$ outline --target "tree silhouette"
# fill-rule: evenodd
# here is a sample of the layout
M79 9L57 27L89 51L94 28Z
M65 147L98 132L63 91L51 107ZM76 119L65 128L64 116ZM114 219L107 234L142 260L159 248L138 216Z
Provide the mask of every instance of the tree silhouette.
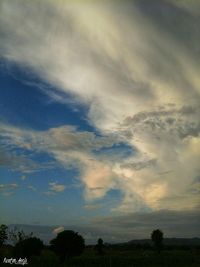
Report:
M33 237L33 232L29 233L31 234L26 234L23 230L19 230L16 226L14 228L10 230L8 234L9 236L9 240L11 240L14 244L14 245L21 241L22 241L29 238Z
M163 239L163 232L158 229L156 230L154 230L151 235L151 238L154 243L156 250L157 248L158 253L162 252L161 251Z
M14 250L14 254L19 257L24 257L29 258L34 255L38 256L40 255L42 250L44 246L42 241L38 238L34 237L31 237L20 241L15 245Z
M6 225L2 224L0 227L0 248L8 238L7 231L8 227Z
M50 241L51 247L52 250L60 257L60 261L61 263L65 261L66 258L75 257L73 256L78 256L83 252L85 245L85 243L83 237L77 233L73 231L69 230L66 230L59 233L58 233L56 238Z
M98 254L101 255L103 255L104 251L103 253L103 246L104 248L103 241L100 237L97 242L97 246L96 244L95 249L96 249Z

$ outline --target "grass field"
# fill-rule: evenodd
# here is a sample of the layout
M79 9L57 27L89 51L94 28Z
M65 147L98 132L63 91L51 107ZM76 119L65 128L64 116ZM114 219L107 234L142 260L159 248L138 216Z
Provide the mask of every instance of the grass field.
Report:
M185 250L164 250L159 256L155 251L151 250L140 250L122 251L114 249L106 250L105 255L101 256L96 255L95 251L90 248L86 248L83 254L79 257L74 258L67 261L62 265L60 265L58 259L54 253L46 249L42 251L41 257L34 257L30 260L26 266L35 267L52 267L56 266L85 267L155 267L200 267L200 251L195 249ZM5 264L1 263L0 266L8 266L11 264ZM7 257L12 256L7 253Z

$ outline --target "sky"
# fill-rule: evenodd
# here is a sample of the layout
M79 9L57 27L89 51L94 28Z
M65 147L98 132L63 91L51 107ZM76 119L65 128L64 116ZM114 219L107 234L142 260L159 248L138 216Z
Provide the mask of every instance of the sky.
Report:
M63 229L74 229L82 233L88 243L93 242L101 236L108 242L127 241L136 238L148 238L153 229L161 228L167 237L199 237L200 171L199 167L200 145L200 28L200 4L198 0L125 0L92 1L88 0L45 0L41 1L19 0L14 1L0 0L0 204L1 216L0 223L25 225L47 239Z

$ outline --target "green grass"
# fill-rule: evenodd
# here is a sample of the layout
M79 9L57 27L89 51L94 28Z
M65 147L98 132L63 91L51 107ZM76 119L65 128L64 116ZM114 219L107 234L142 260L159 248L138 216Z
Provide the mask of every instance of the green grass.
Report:
M42 253L41 257L33 257L31 261L25 266L32 267L55 267L59 266L66 267L200 267L200 255L198 250L173 250L169 251L165 250L159 255L155 252L151 250L134 250L130 251L110 250L106 251L105 255L101 256L96 255L94 250L87 248L83 254L80 257L74 258L62 265L60 265L58 259L54 253L46 249ZM1 262L0 266L9 266L9 264L2 264Z

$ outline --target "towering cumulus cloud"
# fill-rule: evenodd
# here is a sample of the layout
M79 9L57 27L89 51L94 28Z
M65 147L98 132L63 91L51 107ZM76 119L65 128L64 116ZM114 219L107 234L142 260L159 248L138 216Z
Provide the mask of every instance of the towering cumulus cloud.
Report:
M123 200L115 210L125 212L130 211L170 209L176 210L193 209L199 205L199 192L197 187L199 183L200 125L199 119L200 111L199 103L200 87L200 33L199 29L200 19L200 1L151 0L119 1L69 1L59 0L55 1L25 0L12 1L2 0L0 4L0 56L5 62L17 65L52 86L47 89L50 97L57 101L64 101L65 95L73 98L75 102L86 106L88 111L87 116L89 122L99 134L84 132L65 126L43 132L21 129L8 125L2 125L1 134L7 143L35 151L40 150L48 153L65 166L75 163L80 172L80 181L85 185L85 200L101 198L111 189L121 190ZM96 152L119 143L131 147L133 152L128 155L115 156ZM25 147L28 139L29 147Z

